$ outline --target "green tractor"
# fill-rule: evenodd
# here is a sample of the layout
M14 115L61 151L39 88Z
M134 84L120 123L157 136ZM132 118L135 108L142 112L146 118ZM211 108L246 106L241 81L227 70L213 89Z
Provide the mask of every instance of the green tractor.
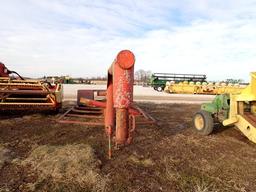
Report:
M166 85L167 80L161 79L160 79L157 77L153 75L152 76L150 80L150 83L151 85L154 89L155 90L159 92L162 92L164 89Z
M221 95L217 95L211 103L206 103L201 105L201 110L196 113L195 114L193 118L193 122L195 130L199 133L203 135L209 135L213 130L215 121L216 122L222 122L229 117L230 101L230 95L228 94L225 94Z

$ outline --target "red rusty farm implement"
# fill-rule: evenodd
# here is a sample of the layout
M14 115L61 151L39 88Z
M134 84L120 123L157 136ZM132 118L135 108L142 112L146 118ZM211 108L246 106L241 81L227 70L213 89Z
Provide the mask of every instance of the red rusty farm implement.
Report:
M41 111L50 110L57 111L61 107L62 101L62 88L61 84L53 85L45 81L41 80L24 79L17 73L13 71L8 70L3 63L0 63L0 111L15 111L24 110ZM18 77L10 77L10 74L16 74Z
M130 50L124 50L119 52L116 58L108 70L107 91L99 90L79 90L78 93L77 106L73 107L61 116L58 121L61 123L74 123L94 126L99 125L104 126L110 142L112 135L115 137L115 144L118 146L131 143L133 133L137 124L154 124L155 120L151 116L147 114L133 102L133 94L134 72L135 56ZM74 118L79 118L79 120L74 120Z

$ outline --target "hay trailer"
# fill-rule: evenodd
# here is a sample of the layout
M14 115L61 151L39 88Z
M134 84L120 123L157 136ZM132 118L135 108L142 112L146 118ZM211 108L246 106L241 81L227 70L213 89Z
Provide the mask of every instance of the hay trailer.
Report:
M203 104L200 111L199 111L194 115L193 122L195 130L203 135L208 135L212 132L214 128L214 124L216 121L220 122L225 126L231 125L235 125L248 139L255 143L256 143L256 72L251 72L251 83L239 94L229 94L217 95L214 100L210 103Z

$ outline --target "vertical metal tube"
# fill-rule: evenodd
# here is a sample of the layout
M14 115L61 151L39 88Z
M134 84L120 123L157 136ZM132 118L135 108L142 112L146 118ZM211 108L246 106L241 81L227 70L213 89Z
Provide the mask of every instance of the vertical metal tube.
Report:
M129 116L128 109L132 103L133 101L133 94L134 72L134 68L135 58L132 52L128 50L124 50L120 52L119 52L113 66L113 97L114 107L116 110L116 144L120 145L125 144L126 144L128 138L129 124Z
M116 111L116 144L121 145L126 144L127 138L128 140L128 136L129 118L128 109L126 108L117 108Z
M106 101L105 118L105 130L107 134L111 135L112 134L108 132L113 129L114 125L114 114L113 97L113 81L112 76L109 72L108 74L108 80L107 89L107 93L106 97L107 97Z
M134 70L135 56L131 51L127 50L122 50L124 51L119 52L116 58L108 70L108 74L107 97L107 101L105 113L105 128L108 134L112 134L108 132L114 127L114 115L116 112L116 144L125 144L127 143L129 127L129 108L133 101L133 92L134 74Z

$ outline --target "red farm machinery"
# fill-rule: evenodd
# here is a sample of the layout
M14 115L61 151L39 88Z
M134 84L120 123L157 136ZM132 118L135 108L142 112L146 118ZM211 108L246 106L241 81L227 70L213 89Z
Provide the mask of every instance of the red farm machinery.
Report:
M9 71L3 63L0 63L0 111L21 111L21 110L25 111L29 110L30 111L57 111L61 108L62 100L62 85L60 84L53 85L48 82L41 80L25 79L18 74L18 73L14 71Z
M147 114L133 102L134 67L135 61L135 56L130 50L124 50L119 52L113 63L109 68L108 71L107 90L78 90L77 105L70 109L60 117L58 121L61 123L73 123L94 126L100 125L105 127L105 131L109 139L109 157L111 157L111 141L114 136L115 146L118 147L131 143L133 133L137 124L154 124L155 120L151 116Z
M119 52L115 59L108 70L107 89L105 90L78 90L77 99L77 104L60 116L57 120L60 123L80 124L90 126L101 126L105 128L109 143L109 157L111 157L111 144L113 139L117 148L131 143L136 126L142 124L155 124L155 119L146 113L133 102L134 69L135 57L131 51L127 50L124 50ZM39 80L25 79L15 72L7 69L4 64L0 63L0 111L10 111L33 110L38 111L49 110L57 111L61 108L63 91L62 85L58 83L53 85L45 80ZM17 74L15 76L9 74Z

